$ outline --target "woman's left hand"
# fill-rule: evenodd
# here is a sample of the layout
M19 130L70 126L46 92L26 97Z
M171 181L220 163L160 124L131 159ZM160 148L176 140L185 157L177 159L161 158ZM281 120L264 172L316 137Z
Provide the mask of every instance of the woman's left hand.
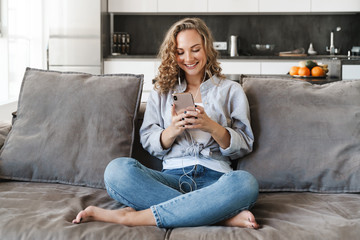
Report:
M206 113L203 107L199 106L196 105L194 109L194 107L189 107L186 109L185 118L185 128L192 129L199 129L203 131L208 132L211 134L219 124L218 124L209 117Z
M185 117L184 119L185 123L184 128L189 129L199 129L206 132L209 132L217 143L224 149L228 148L230 145L230 138L231 138L230 134L226 129L226 128L214 121L207 115L203 107L199 106L195 106L195 109L194 107L190 107L186 109Z

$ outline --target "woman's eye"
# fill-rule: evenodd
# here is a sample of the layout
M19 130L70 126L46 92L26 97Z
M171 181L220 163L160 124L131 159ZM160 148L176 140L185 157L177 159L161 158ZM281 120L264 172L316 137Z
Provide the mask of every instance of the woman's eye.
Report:
M199 49L194 49L193 52L199 52L201 50Z
M179 55L185 54L182 52L177 52L178 56Z

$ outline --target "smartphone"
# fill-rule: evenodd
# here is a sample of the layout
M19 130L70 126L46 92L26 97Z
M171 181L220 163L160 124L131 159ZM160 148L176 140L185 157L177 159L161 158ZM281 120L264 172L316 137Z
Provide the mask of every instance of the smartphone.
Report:
M181 93L175 93L171 96L173 96L173 101L175 105L175 111L178 112L181 110L185 110L186 108L190 106L194 106L194 100L192 94L188 92L185 92Z

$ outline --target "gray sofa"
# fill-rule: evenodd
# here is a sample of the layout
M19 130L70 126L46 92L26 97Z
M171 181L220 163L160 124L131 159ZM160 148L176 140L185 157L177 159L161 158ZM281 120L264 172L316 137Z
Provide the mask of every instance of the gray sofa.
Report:
M141 88L143 80L141 75L116 75L94 76L84 74L51 72L27 68L20 93L17 115L12 125L1 123L0 131L0 239L110 239L244 239L359 239L360 232L360 81L343 81L320 85L313 85L304 81L263 78L243 78L241 83L247 95L251 111L251 120L255 138L254 151L233 165L237 168L249 171L258 179L261 190L258 201L252 210L261 228L257 230L217 226L208 226L188 228L162 229L155 227L130 227L107 223L94 222L75 225L70 222L79 211L90 204L110 209L124 207L109 197L104 189L102 174L108 162L119 156L133 156L147 166L157 169L161 169L161 161L150 156L140 145L138 132L146 105L140 104Z

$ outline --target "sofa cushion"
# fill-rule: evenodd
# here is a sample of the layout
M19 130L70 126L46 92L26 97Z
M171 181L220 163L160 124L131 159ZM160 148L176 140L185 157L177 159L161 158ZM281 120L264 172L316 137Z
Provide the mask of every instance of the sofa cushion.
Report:
M28 183L10 181L6 182L0 182L0 239L5 240L17 239L38 240L72 240L76 239L95 240L129 239L138 240L144 239L149 240L160 240L165 239L166 231L155 226L128 227L120 224L100 222L91 222L79 224L71 224L72 220L76 217L77 213L87 206L92 205L107 209L117 209L125 206L110 198L105 189L100 189L59 184L42 183L26 182Z
M93 205L108 209L116 209L124 206L109 197L105 190L99 189L58 184L37 183L31 182L26 183L9 181L0 183L0 233L1 239L27 239L56 240L73 239L100 240L107 239L160 240L164 239L177 240L197 240L201 239L212 240L235 240L244 239L248 240L269 239L302 239L310 240L324 239L328 240L349 239L357 239L360 234L360 205L360 194L328 194L306 193L261 193L255 207L251 210L261 227L259 230L247 229L235 227L211 226L193 227L169 229L163 229L153 226L129 227L113 223L91 222L80 224L70 224L76 214L86 206Z
M2 147L9 132L11 128L11 124L10 124L6 122L1 122L0 120L0 148Z
M104 169L112 159L123 156L131 156L134 133L135 119L140 102L143 80L143 75L107 75L99 76L81 73L65 73L32 69L28 68L25 72L18 103L17 119L4 145L3 151L0 157L0 177L5 179L65 183L100 188L104 188L103 175Z
M11 128L11 124L5 122L1 122L0 120L0 153L1 155L1 150L7 136Z
M251 121L255 138L254 151L239 161L238 168L249 171L258 179L261 191L303 191L326 192L360 192L360 81L342 81L321 85L314 85L298 80L252 79L244 79L243 86L248 98L251 112Z
M193 228L176 228L172 230L169 239L174 240L186 239L187 240L197 240L201 239L212 240L226 239L227 240L238 240L242 239L249 240L315 240L324 239L328 240L351 239L359 239L360 229L360 211L353 211L360 208L360 194L330 194L282 192L284 193L261 193L255 205L251 210L260 226L258 230L234 227L210 226L205 226Z

